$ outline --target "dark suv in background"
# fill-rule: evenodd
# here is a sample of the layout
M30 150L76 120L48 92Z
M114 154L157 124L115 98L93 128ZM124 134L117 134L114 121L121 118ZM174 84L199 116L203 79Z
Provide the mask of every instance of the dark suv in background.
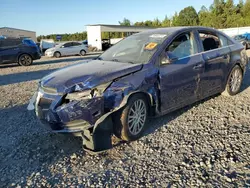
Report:
M41 55L39 49L34 41L30 39L12 38L7 38L5 39L0 39L0 63L16 62L20 65L24 66L28 66L32 64L33 62L33 60L40 59L41 57Z

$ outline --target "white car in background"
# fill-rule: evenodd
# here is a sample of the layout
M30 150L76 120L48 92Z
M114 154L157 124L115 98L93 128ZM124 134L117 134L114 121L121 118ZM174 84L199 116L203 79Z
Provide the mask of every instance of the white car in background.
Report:
M78 55L79 53L82 57L83 56L88 52L88 50L87 46L82 44L83 43L77 42L66 42L58 45L45 51L45 56L51 57L55 57L58 58L62 56Z

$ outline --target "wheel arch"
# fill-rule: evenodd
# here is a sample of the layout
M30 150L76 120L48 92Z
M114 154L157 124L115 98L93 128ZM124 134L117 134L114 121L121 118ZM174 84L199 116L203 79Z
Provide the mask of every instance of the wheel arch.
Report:
M140 94L144 96L145 96L146 99L148 103L149 107L149 116L152 112L153 113L154 102L154 98L153 97L150 93L143 91L136 91L132 92L125 96L119 106L114 109L111 111L105 114L97 120L94 126L94 131L99 127L97 126L106 119L108 119L108 117L111 117L111 119L113 114L114 116L114 113L122 109L127 103L130 98L135 95Z
M55 55L55 53L59 53L61 57L62 53L61 52L57 50L57 52L56 50L53 54L54 57Z
M238 65L240 68L242 72L243 75L244 73L244 69L240 61L238 61L230 67L230 69L227 74L223 88L225 90L227 83L228 80L232 70L233 70L234 67Z
M81 49L80 52L83 51L86 53L88 52L84 49Z

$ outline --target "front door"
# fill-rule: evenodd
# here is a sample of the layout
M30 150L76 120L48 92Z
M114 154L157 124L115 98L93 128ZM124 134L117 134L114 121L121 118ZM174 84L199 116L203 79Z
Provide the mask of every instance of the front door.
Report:
M61 49L60 48L61 55L65 56L70 55L72 55L73 51L72 53L72 42L67 42L69 43L65 43Z
M204 61L201 54L198 53L197 41L193 32L186 32L177 36L166 49L166 51L164 51L160 61L160 86L161 106L161 110L163 114L168 112L192 103L197 100L197 91L200 78L200 74L204 71Z

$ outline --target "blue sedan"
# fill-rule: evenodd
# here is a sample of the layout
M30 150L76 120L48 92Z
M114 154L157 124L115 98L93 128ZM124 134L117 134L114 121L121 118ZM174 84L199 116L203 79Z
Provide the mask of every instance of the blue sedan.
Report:
M248 61L243 45L235 41L223 33L214 29L202 27L174 27L150 30L130 36L110 48L97 58L88 62L81 63L61 69L41 79L38 89L31 100L28 108L35 111L38 118L54 132L61 133L72 133L82 137L85 149L93 151L101 151L112 147L111 138L113 134L126 141L138 139L142 134L149 117L163 115L213 95L220 93L231 97L239 92Z

